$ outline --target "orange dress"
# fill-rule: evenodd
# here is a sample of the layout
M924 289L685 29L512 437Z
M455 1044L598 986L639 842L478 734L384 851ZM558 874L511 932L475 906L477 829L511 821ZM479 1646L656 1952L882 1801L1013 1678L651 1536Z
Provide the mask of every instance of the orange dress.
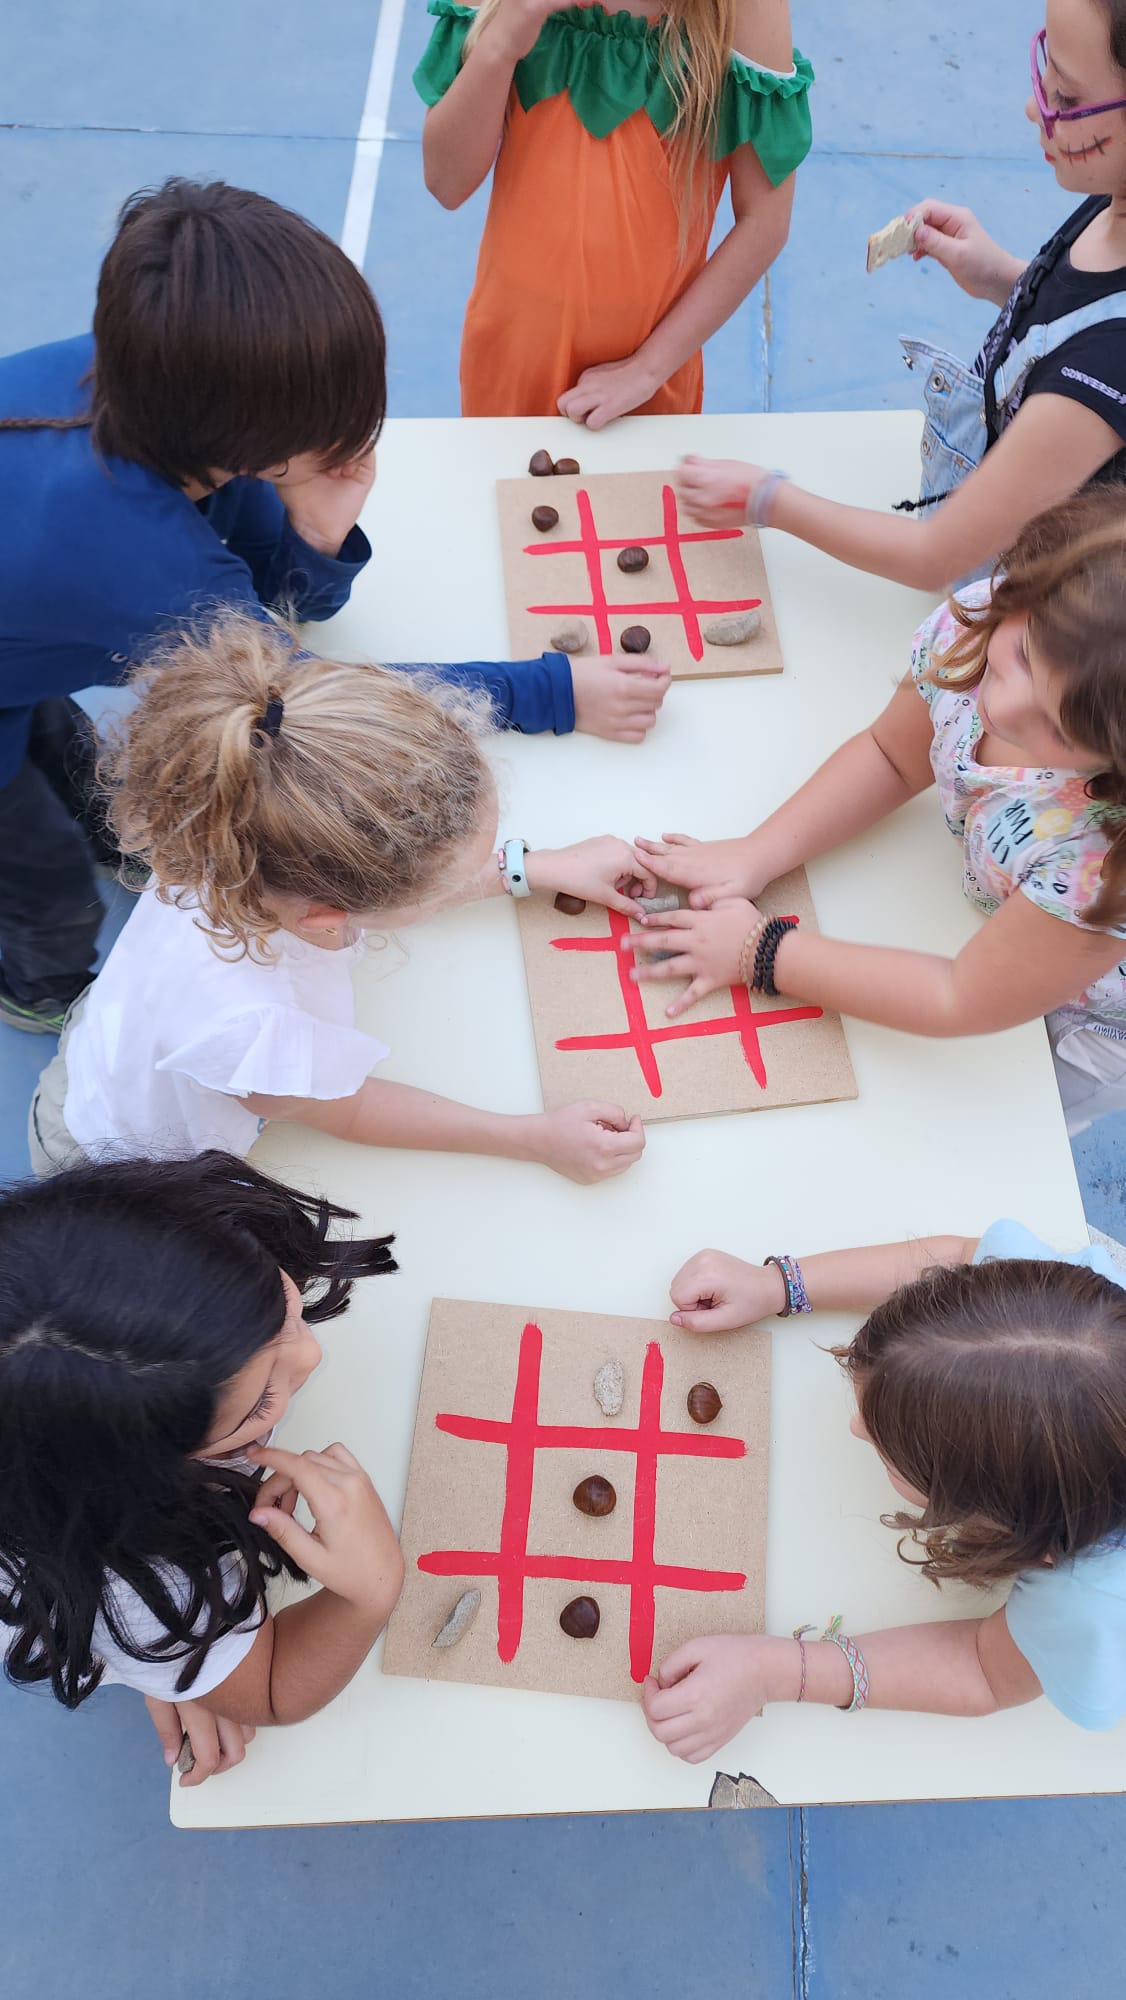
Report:
M811 143L808 96L813 70L796 51L793 74L784 77L733 56L687 245L681 244L679 208L664 137L675 114L675 99L659 66L657 29L640 16L607 13L596 0L550 16L532 52L516 67L473 288L466 312L461 351L462 413L467 416L556 414L557 400L588 367L632 355L704 267L714 217L737 145L751 143L773 185L780 185L803 159ZM427 104L436 103L458 74L464 40L476 10L452 0L430 0L437 24L414 81ZM693 413L702 406L703 361L697 350L642 408L642 413Z

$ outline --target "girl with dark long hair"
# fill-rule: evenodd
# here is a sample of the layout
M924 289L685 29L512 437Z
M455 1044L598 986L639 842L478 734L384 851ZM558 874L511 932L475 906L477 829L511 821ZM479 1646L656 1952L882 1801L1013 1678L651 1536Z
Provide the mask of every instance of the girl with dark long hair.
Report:
M323 1199L297 1194L230 1155L211 1152L193 1159L75 1166L42 1185L18 1185L0 1196L0 1631L9 1681L47 1687L72 1710L105 1682L122 1682L158 1702L193 1703L234 1727L298 1721L326 1704L356 1673L394 1607L403 1574L396 1538L369 1477L343 1444L297 1454L271 1446L272 1430L322 1355L311 1327L343 1313L356 1278L395 1269L387 1238L358 1239L329 1235L351 1213ZM266 1586L280 1576L315 1579L321 1589L271 1616ZM311 1533L292 1517L300 1495L315 1517Z

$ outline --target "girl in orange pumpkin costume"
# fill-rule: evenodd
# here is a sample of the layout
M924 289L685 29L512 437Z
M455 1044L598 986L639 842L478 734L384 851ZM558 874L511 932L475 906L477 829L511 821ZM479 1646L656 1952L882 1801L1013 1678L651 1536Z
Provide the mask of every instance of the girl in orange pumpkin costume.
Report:
M788 0L670 0L611 13L598 4L561 5L558 0L484 0L476 9L453 0L430 0L437 24L414 81L429 108L422 137L427 185L447 209L461 206L495 167L493 188L461 345L462 411L468 416L563 414L596 430L624 413L694 413L703 405L702 343L727 320L777 256L788 233L795 170L810 148L809 64L791 45ZM721 194L729 180L735 223L709 258L708 243Z

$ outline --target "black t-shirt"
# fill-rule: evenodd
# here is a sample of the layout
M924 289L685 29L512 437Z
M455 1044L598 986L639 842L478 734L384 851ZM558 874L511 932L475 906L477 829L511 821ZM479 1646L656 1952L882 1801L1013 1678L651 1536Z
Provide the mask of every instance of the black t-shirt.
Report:
M1029 264L990 331L975 362L975 371L988 381L998 363L1034 326L1053 321L1108 295L1126 291L1126 268L1095 272L1076 270L1070 259L1070 246L1109 202L1108 196L1087 199ZM999 413L987 398L990 445L1012 419L1026 396L1050 392L1085 405L1111 425L1126 445L1126 311L1121 319L1107 320L1074 335L1032 367L1022 387ZM1126 449L1102 466L1097 479L1126 480Z

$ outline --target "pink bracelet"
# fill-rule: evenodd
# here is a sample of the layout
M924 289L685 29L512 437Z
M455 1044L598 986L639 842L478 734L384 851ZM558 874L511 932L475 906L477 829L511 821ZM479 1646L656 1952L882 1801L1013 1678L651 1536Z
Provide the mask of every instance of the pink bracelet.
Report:
M796 1702L801 1703L805 1697L807 1674L807 1656L804 1641L804 1635L815 1628L810 1624L806 1624L793 1630L793 1637L798 1644L800 1657L800 1684Z

